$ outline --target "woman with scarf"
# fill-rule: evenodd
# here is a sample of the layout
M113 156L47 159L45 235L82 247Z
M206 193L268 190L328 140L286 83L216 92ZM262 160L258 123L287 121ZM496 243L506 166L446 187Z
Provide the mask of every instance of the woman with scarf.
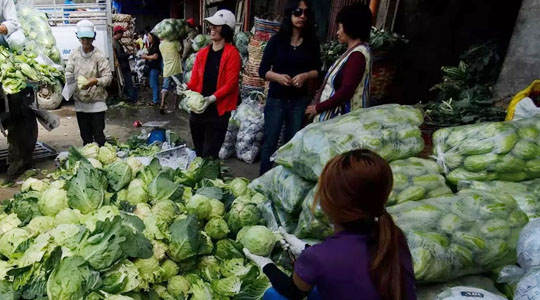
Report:
M342 8L338 14L336 20L338 27L337 35L339 42L348 45L347 50L332 66L329 70L325 78L322 86L315 97L311 105L308 106L305 112L309 117L314 117L314 122L321 122L369 105L369 93L371 73L371 54L368 45L366 44L369 40L372 21L372 14L368 6L359 4Z

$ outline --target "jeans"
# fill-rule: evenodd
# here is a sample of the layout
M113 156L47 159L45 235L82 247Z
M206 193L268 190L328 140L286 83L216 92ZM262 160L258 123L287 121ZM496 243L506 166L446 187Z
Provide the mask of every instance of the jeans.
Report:
M159 80L159 76L160 70L158 69L150 69L149 76L149 82L150 86L152 89L152 102L156 104L160 103L159 102L159 95L160 91Z
M133 82L133 80L131 70L129 67L122 69L122 71L124 79L124 84L125 90L123 91L128 93L127 94L129 98L132 102L137 102L138 98L138 94Z
M167 92L171 89L175 87L176 87L176 82L171 78L174 77L180 82L182 82L182 75L181 73L168 77L166 77L163 79L162 92Z
M287 143L302 127L305 110L309 102L308 96L296 99L282 99L268 98L264 110L264 130L263 141L261 151L261 155L260 176L271 169L273 164L269 159L276 150L279 140L283 124L285 124L284 143Z
M287 298L286 298L280 294L273 288L268 288L263 296L263 300L287 300ZM307 300L320 300L322 299L319 294L316 287L310 292L310 293L307 298Z
M95 142L100 146L103 146L105 143L105 137L104 133L105 125L105 112L89 113L77 112L76 114L82 140L84 145Z
M5 46L3 47L9 48L9 46L7 42L7 40L6 40L4 35L0 35L0 46Z

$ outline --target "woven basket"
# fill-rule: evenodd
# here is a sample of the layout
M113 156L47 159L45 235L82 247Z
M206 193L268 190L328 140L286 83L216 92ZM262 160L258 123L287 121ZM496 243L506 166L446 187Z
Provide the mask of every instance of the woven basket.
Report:
M265 80L264 80L259 77L251 76L244 74L242 76L242 84L248 86L255 88L264 88L265 86Z
M386 57L374 57L372 67L372 72L370 84L370 92L371 98L375 100L379 100L385 97L388 93L390 89L396 70L394 61Z
M275 20L268 20L255 17L254 19L255 35L256 38L262 41L267 41L275 34L279 31L280 26L280 22Z

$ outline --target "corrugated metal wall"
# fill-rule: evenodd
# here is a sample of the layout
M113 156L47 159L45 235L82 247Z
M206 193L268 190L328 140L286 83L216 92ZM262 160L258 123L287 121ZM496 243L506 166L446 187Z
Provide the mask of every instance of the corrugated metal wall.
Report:
M328 30L328 36L327 34L328 39L334 39L336 35L337 28L337 24L335 21L337 15L340 10L344 7L357 3L362 3L368 5L369 5L370 1L371 0L332 0L332 5L330 15Z

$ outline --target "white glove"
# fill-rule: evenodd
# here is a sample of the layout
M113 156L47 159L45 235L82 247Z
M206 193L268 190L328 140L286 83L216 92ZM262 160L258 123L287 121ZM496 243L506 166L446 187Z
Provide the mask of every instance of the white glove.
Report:
M299 239L294 235L287 233L285 229L281 226L278 228L278 232L282 235L285 240L286 244L283 244L283 240L279 242L281 243L283 248L287 248L291 250L292 254L296 257L297 257L302 253L305 248L307 244Z
M181 83L183 84L177 85L176 89L176 93L179 95L183 93L187 89L187 85L185 83Z
M216 96L212 95L204 98L205 102L207 102L207 105L211 104L215 102L216 102L217 99Z
M247 248L243 248L243 252L248 259L249 259L260 268L261 272L266 265L271 264L274 262L269 258L252 254Z

